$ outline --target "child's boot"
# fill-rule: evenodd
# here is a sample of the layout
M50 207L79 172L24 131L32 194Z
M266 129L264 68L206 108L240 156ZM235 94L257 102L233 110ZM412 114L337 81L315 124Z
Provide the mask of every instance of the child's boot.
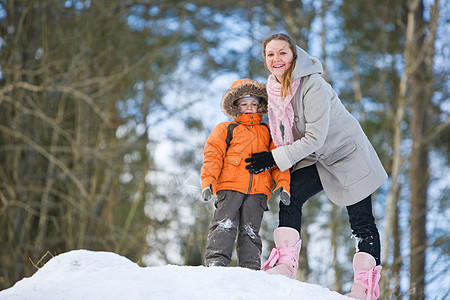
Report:
M280 227L274 230L274 239L276 248L272 249L271 253L267 261L263 265L263 270L270 274L280 274L291 278L295 278L298 266L299 253L301 246L301 242L298 231L289 227Z
M376 262L373 256L367 253L363 252L359 252L354 255L353 261L354 279L354 283L350 293L346 294L345 296L357 299L366 300L373 300L379 298L379 286L380 274L382 267L380 266L376 266Z

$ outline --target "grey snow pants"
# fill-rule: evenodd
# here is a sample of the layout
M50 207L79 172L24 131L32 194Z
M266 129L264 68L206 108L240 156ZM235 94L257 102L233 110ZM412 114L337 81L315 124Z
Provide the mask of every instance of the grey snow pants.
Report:
M236 249L238 260L238 266L256 270L260 270L261 266L261 257L262 243L259 232L264 212L267 210L267 196L263 194L250 195L230 190L222 190L217 193L217 199L214 205L216 209L210 223L205 256L205 266L229 266L231 259L234 242L238 233Z

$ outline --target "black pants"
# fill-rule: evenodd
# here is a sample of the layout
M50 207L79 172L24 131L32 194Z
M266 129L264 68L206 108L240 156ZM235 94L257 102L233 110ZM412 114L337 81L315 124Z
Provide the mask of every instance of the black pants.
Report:
M310 198L324 189L323 188L317 170L316 165L312 165L295 171L291 175L291 182L290 186L291 196L291 202L289 206L286 206L280 201L279 224L280 227L290 227L296 229L300 233L301 228L302 208L303 204ZM356 239L357 243L357 252L365 252L371 254L375 259L378 266L380 263L380 237L374 219L372 212L372 202L370 194L368 197L357 203L347 207L350 225L353 235Z

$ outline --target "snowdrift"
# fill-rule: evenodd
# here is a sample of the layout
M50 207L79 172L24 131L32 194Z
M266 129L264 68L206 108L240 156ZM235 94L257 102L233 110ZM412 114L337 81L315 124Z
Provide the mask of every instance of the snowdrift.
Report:
M139 300L180 299L221 299L225 300L236 299L289 299L340 300L350 299L320 286L301 282L278 275L269 275L264 272L235 267L225 268L221 267L183 266L170 265L158 267L141 267L122 256L109 252L99 252L83 250L75 250L55 256L49 261L31 277L20 280L11 288L0 291L0 300L11 299L55 300L68 299L72 300L125 299Z

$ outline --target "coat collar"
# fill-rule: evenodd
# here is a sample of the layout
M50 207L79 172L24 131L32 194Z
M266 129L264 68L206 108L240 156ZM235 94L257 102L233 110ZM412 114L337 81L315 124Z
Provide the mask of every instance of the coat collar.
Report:
M234 121L242 124L247 126L258 125L259 125L262 119L262 118L261 114L257 113L253 114L242 114L234 119Z

